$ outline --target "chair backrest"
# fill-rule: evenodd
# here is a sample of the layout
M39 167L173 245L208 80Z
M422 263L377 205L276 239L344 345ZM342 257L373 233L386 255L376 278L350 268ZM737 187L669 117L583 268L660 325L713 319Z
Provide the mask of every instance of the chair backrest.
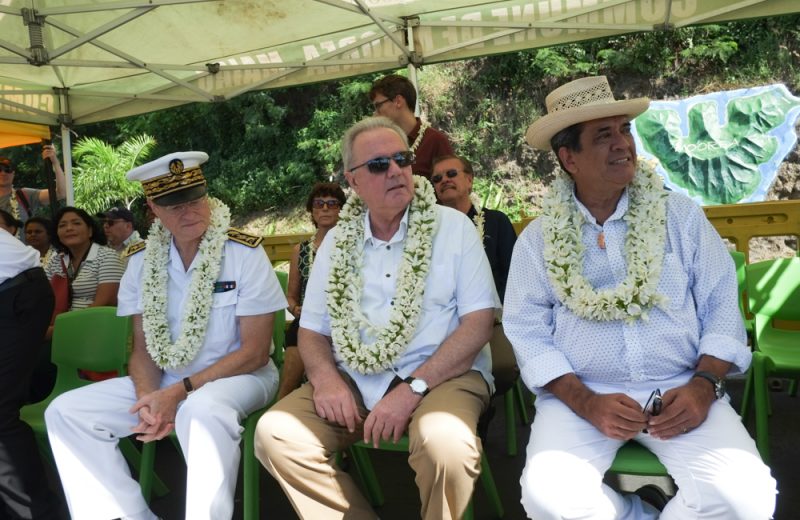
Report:
M273 339L274 349L272 357L278 366L282 366L283 360L283 353L285 346L285 338L286 320L285 309L276 312L273 323ZM275 271L276 275L285 295L286 295L288 286L288 274L281 271Z
M126 372L126 366L132 338L132 321L130 317L117 317L115 307L93 307L62 313L56 318L53 335L51 360L58 368L54 392L64 391L91 383L78 377L78 369L102 372L117 370L123 376Z
M748 300L750 311L757 315L779 320L794 321L800 321L800 257L767 260L751 264L746 267L746 279Z

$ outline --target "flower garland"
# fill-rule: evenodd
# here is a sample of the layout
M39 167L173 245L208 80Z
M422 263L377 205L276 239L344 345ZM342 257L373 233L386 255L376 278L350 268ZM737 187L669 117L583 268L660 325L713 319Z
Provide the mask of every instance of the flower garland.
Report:
M198 251L200 256L190 280L188 300L183 311L180 336L173 344L167 318L167 290L169 254L172 235L158 219L152 226L147 239L142 280L143 322L147 351L161 369L185 366L195 358L204 340L213 299L214 284L220 272L223 250L230 221L230 210L217 199L209 198L211 213L211 222L201 240Z
M472 192L470 194L470 199L471 203L476 210L476 214L473 220L477 230L480 240L481 244L483 244L484 237L485 219L485 214L480 199L476 193Z
M409 212L409 227L398 271L394 302L387 325L380 329L371 324L361 310L363 254L357 253L363 250L365 204L355 193L351 195L342 210L338 221L327 290L327 303L331 321L333 343L339 355L349 367L363 374L372 374L391 368L397 359L406 349L416 329L422 305L425 283L430 268L433 237L437 226L436 200L433 188L428 180L420 176L414 176L415 192ZM361 341L361 329L376 339L375 343L368 345Z
M11 212L12 216L17 220L20 220L20 217L16 191L12 188L9 199Z
M426 120L425 122L421 122L421 125L417 137L414 142L410 147L410 151L415 154L422 141L424 135L427 130L431 125Z
M629 187L629 207L624 218L628 226L625 242L627 277L616 288L596 290L583 275L584 255L581 228L585 221L575 201L573 181L563 172L554 180L549 195L543 200L542 229L545 244L544 253L548 277L558 298L574 313L581 318L599 321L646 319L650 308L667 304L667 298L656 292L661 272L666 238L666 193L663 188L663 182L652 165L641 163Z

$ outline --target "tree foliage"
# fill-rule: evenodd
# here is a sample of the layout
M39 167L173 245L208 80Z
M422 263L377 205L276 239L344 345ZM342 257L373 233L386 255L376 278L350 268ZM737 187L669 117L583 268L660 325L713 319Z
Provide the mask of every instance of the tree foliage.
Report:
M91 214L104 211L117 204L123 204L130 209L135 199L143 195L141 183L128 181L125 176L127 172L145 161L156 144L155 140L146 133L126 140L116 148L98 138L88 137L80 139L72 149L75 160L74 175L75 205L86 210Z

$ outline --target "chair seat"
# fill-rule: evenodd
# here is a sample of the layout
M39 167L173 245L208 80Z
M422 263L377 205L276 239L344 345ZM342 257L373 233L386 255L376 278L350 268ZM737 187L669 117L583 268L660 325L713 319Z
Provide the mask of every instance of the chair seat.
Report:
M800 344L798 341L800 334L795 330L777 329L769 327L762 330L759 336L759 341L758 350L768 357L773 366L771 368L772 371L784 373L799 373L800 371L797 360L800 353Z
M636 441L630 441L621 447L617 454L613 463L609 470L613 472L618 473L646 476L664 476L668 475L667 470L654 454Z

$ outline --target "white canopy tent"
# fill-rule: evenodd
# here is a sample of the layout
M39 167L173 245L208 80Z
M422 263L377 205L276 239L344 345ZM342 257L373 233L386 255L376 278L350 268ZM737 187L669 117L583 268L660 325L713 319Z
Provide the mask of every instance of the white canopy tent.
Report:
M525 1L407 0L91 0L0 0L0 119L61 126L65 151L70 147L67 127L148 112L193 102L221 102L248 91L310 83L408 66L413 74L414 66L623 34L800 12L800 0L545 0ZM70 172L69 156L64 167Z

